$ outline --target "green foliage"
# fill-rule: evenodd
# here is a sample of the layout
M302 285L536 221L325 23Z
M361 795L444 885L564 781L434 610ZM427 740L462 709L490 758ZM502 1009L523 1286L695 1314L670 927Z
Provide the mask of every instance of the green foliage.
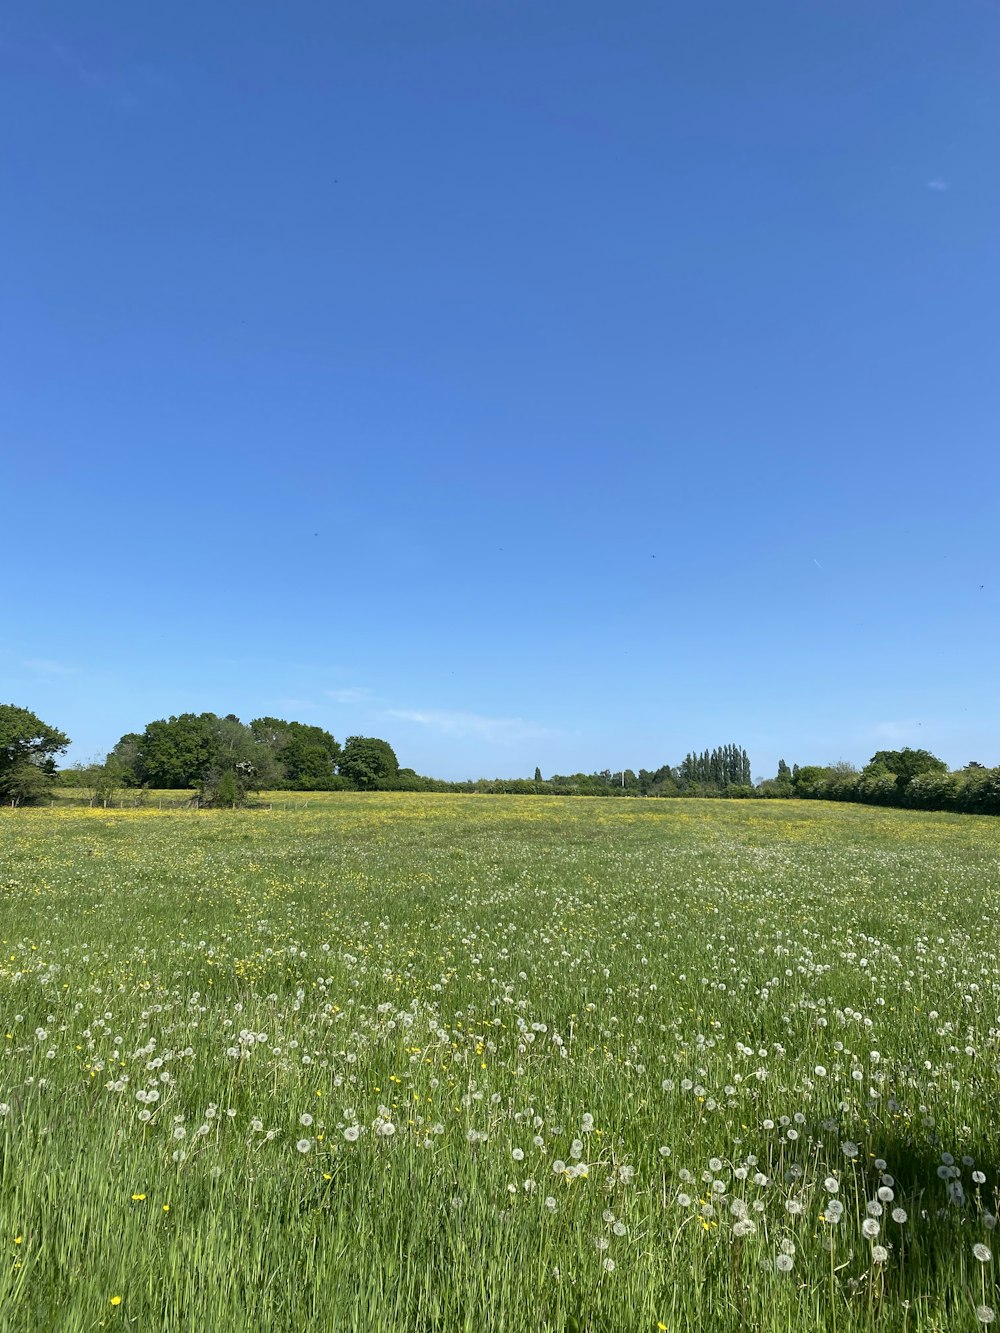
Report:
M777 773L774 779L766 779L759 783L755 795L773 799L787 799L795 795L793 771L783 759L779 759Z
M234 807L242 800L242 796L235 772L231 769L227 769L219 778L215 786L213 803L223 807Z
M853 794L853 798L877 804L894 804L898 789L895 775L882 764L869 764L857 780ZM831 782L826 793L829 799L852 799L852 794L835 790Z
M116 761L120 768L124 786L134 787L142 785L141 770L141 751L143 736L137 733L129 733L122 736L110 753L108 758Z
M949 772L945 763L926 750L904 749L900 751L879 751L860 773L851 765L842 762L833 765L796 767L793 774L794 794L799 798L844 801L932 810L947 810L983 814L1000 814L1000 767L989 769L976 762L954 772ZM761 795L774 795L765 782L758 790Z
M64 751L70 743L69 737L57 729L43 722L29 710L12 705L0 705L0 797L14 805L31 804L41 799L51 788L55 767L54 756Z
M387 741L377 738L354 736L348 738L338 761L339 773L360 790L376 790L398 776L399 769L398 760L394 751Z
M717 794L731 785L750 787L752 782L750 762L745 750L735 745L729 745L699 754L691 753L686 755L679 768L677 776L681 792L696 791L702 794Z
M109 755L103 763L76 764L60 773L58 783L60 787L90 790L92 803L106 807L110 805L123 787L127 786L129 774L120 761L113 755Z
M256 740L270 748L279 764L284 778L282 785L304 790L330 790L335 786L336 767L341 753L341 746L332 735L321 727L269 717L254 719L249 726Z
M50 794L54 784L53 774L49 773L40 765L30 760L22 760L5 769L0 782L0 793L3 799L13 807L36 804Z
M109 757L123 782L160 789L197 789L207 801L213 801L219 783L225 774L232 774L241 800L250 792L272 787L281 777L282 771L274 749L262 741L232 713L222 718L211 712L199 714L187 713L149 723L142 734L131 733L121 738Z
M926 750L905 747L901 750L893 751L882 750L873 755L864 771L874 768L887 771L895 775L897 790L903 792L911 780L919 775L927 773L943 773L947 771L947 764Z
M808 799L820 799L825 798L825 783L830 770L825 766L807 765L797 769L794 778L794 790L797 797Z
M186 713L148 723L139 741L137 761L137 774L141 781L154 788L174 789L195 787L219 761L219 740L215 726L220 720L212 713L195 714Z

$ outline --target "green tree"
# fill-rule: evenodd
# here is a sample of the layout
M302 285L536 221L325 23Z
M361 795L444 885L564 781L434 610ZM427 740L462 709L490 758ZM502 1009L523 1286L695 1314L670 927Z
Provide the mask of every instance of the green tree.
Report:
M17 763L5 771L4 777L0 782L0 790L4 799L13 807L38 803L51 792L54 784L53 775L47 772L39 765L28 760Z
M203 803L233 806L244 803L250 793L272 787L279 777L280 766L272 749L258 740L253 731L231 713L222 718L206 714L215 742L213 762L196 783Z
M154 788L179 789L196 787L218 762L219 742L215 724L221 721L215 714L207 713L200 714L186 713L149 723L142 734L138 748L138 774L141 781Z
M219 778L215 787L213 803L220 806L233 808L242 801L242 796L235 772L227 769Z
M129 787L142 786L141 769L141 755L142 735L135 733L124 734L110 752L106 762L114 761L120 771L123 785Z
M279 763L285 779L291 786L304 790L320 790L336 786L334 778L342 747L332 735L321 727L269 717L254 719L250 725L255 738L261 743L269 747Z
M813 799L829 799L828 784L830 780L830 771L828 767L816 765L806 765L798 769L795 775L794 784L795 795L802 798Z
M13 705L0 705L0 796L15 805L30 804L42 798L51 788L55 772L55 755L63 752L70 743L68 736L42 721L29 710Z
M383 783L397 776L399 769L397 757L387 741L377 738L354 736L347 739L338 762L338 771L360 790L376 789Z
M112 803L119 791L127 785L127 774L123 766L113 755L109 755L103 762L92 762L88 764L78 764L69 769L62 770L59 776L60 786L89 790L91 794L91 804L99 804L105 807Z
M905 748L895 751L882 750L874 754L862 772L866 773L875 766L895 774L897 793L902 794L908 784L914 777L927 773L947 773L947 764L926 750Z

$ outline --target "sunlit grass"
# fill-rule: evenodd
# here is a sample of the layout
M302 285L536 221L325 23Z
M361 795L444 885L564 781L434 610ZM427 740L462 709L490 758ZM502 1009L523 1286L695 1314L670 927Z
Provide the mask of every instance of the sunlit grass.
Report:
M89 810L66 805L0 815L0 1326L6 1329L549 1329L976 1330L996 1305L1000 986L997 968L1000 820L809 804L336 795L274 798L274 809L207 814L169 809Z

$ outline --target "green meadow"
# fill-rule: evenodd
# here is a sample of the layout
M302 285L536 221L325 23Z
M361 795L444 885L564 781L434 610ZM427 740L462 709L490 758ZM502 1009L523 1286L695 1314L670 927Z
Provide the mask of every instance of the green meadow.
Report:
M0 1326L5 1330L376 1330L638 1332L643 1330L974 1330L991 1324L998 1306L1000 1121L1000 820L807 802L736 802L334 794L253 811L42 809L0 813Z

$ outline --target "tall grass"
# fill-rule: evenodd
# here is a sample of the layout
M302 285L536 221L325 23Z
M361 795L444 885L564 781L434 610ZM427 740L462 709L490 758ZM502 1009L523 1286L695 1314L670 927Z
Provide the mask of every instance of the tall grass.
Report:
M1000 1026L1000 824L988 819L806 804L631 802L339 794L311 801L309 810L210 813L65 809L7 812L0 820L0 1325L6 1329L543 1330L975 1330L995 1308Z

